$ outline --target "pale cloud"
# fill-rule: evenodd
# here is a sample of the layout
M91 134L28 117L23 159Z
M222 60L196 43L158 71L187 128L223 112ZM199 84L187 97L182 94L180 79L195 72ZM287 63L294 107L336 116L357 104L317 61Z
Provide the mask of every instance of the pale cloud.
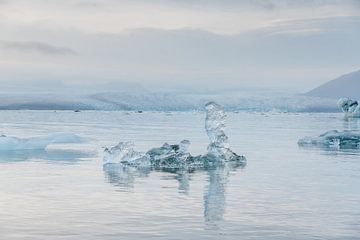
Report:
M16 51L25 52L29 51L36 52L44 54L53 55L69 55L75 54L75 51L69 48L62 47L56 46L41 42L19 41L4 41L0 40L0 49L5 50L12 50Z
M0 0L0 77L23 79L54 79L72 83L77 82L92 83L108 79L136 81L146 84L161 84L218 85L223 83L236 87L246 85L273 86L297 86L307 87L316 85L360 66L359 45L356 41L360 36L360 8L359 1L353 0L251 0L238 1L232 0L63 0Z
M46 0L14 0L3 5L0 11L3 21L14 24L38 25L47 28L56 28L75 29L88 32L110 32L115 33L134 28L155 28L166 29L195 28L217 33L235 34L241 32L270 26L275 23L295 19L304 20L314 18L326 18L344 16L359 16L360 8L356 1L345 0L341 1L330 0L326 1L315 0L309 1L287 1L283 0L273 1L268 0L248 1L204 1L198 0L192 1L160 0L148 1L110 0L106 1L94 0L83 1L79 0L66 0L62 1Z

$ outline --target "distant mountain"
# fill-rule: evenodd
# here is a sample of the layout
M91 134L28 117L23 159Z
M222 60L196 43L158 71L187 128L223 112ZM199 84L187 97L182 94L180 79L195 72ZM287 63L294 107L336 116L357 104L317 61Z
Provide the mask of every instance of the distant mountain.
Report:
M351 98L360 100L360 70L353 72L339 77L320 86L310 91L306 95L319 97L330 98L350 97Z

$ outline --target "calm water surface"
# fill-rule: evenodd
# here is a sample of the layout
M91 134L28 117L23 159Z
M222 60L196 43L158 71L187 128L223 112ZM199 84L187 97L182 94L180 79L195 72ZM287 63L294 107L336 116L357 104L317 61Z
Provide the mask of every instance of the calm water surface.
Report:
M345 121L340 114L285 114L229 113L227 133L234 151L247 157L248 161L246 167L209 169L190 172L168 172L115 168L102 168L103 147L116 145L118 141L134 141L137 149L143 151L167 143L175 143L188 138L192 143L190 150L194 154L201 154L205 152L208 141L204 128L204 113L168 113L82 112L78 113L62 111L0 111L0 134L21 137L41 136L53 132L71 132L90 139L87 144L53 145L45 151L12 152L0 153L0 239L85 239L89 240L130 239L360 239L360 152L353 150L342 151L311 148L304 149L297 146L297 139L309 135L318 135L329 130L360 129L360 120Z

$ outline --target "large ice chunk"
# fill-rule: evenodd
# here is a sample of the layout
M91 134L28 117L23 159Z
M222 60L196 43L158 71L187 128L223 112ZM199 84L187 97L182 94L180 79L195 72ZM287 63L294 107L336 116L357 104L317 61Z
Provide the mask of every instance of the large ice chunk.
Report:
M150 159L152 165L156 167L165 168L171 168L182 167L186 165L192 158L191 154L188 152L188 148L190 144L190 140L183 140L177 145L170 145L166 142L162 147L158 148L154 148L148 151L146 154Z
M338 101L338 105L342 110L345 114L345 117L360 117L360 106L358 102L358 101L347 98L340 98Z
M104 164L113 163L118 163L133 166L142 166L147 165L156 168L193 168L215 166L230 161L245 163L246 159L230 150L227 137L224 131L225 129L225 121L226 115L222 107L214 102L210 102L205 105L206 113L205 128L210 141L206 155L192 156L188 151L190 140L184 140L177 144L171 145L167 143L160 147L151 149L145 153L138 152L133 149L134 144L129 142L121 142L115 147L105 149Z
M205 126L206 131L210 141L210 143L207 148L208 152L206 156L208 157L217 159L221 161L244 160L246 159L242 156L239 156L230 149L228 142L228 138L224 131L226 127L225 118L226 120L226 114L224 110L221 106L214 102L210 102L205 105L206 113Z
M336 130L332 130L320 135L321 136L313 137L306 137L302 139L299 140L298 143L301 146L316 146L332 148L341 149L356 149L360 148L360 131L358 131L348 130L340 132Z
M48 145L53 144L77 143L81 143L87 141L83 138L82 138L75 134L69 133L53 133L55 134L50 134L46 136L41 137L23 138L11 137L13 136L0 135L0 151L4 151L25 150L40 150L45 149Z
M189 164L194 159L188 151L188 148L190 144L190 140L184 140L177 144L171 145L167 143L160 147L151 149L145 153L141 152L138 152L133 149L135 143L129 142L121 142L117 145L111 148L106 148L104 158L104 164L111 163L119 163L124 165L133 166L143 167L168 168L176 168L183 167Z

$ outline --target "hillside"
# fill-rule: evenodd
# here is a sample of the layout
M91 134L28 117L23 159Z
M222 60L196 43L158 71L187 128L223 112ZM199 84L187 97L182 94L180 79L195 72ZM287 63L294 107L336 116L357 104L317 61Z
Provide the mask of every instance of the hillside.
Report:
M305 95L320 97L328 98L332 98L349 97L355 99L360 99L360 70L341 76L322 85L310 91Z

